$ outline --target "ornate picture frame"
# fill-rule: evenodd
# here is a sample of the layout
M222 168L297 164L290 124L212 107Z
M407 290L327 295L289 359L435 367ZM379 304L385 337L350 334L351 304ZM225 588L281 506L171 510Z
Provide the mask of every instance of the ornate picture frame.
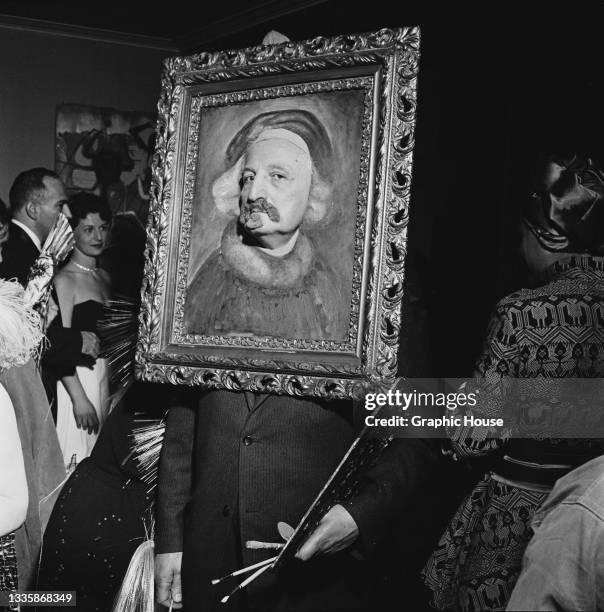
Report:
M153 160L151 198L136 364L137 377L144 380L210 388L328 398L351 398L369 381L391 382L396 376L409 212L419 50L419 28L400 28L359 35L348 35L166 59L160 99L156 149ZM244 218L244 188L251 147L270 138L283 138L282 146L310 159L309 186L296 208L305 214L292 236L287 257L298 257L284 272L283 259L263 254L266 250L246 246L246 228L255 227L249 219L260 210L252 207ZM284 224L289 218L277 204L276 222ZM277 174L273 181L288 180Z

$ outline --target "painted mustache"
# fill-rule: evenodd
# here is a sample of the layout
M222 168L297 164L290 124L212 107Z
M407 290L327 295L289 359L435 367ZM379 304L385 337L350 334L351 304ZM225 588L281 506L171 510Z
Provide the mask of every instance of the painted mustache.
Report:
M280 221L280 215L278 209L264 198L260 197L253 201L247 201L242 204L239 217L240 223L246 228L252 230L261 227L263 224L261 213L265 213L271 221L276 222Z

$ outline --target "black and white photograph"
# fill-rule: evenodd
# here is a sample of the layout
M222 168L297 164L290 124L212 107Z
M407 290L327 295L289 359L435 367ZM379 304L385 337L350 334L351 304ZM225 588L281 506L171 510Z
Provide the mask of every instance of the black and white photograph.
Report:
M71 0L0 0L0 409L0 612L71 609L80 612L499 612L604 611L604 75L604 0L408 3L319 0L233 0L228 3L75 2Z

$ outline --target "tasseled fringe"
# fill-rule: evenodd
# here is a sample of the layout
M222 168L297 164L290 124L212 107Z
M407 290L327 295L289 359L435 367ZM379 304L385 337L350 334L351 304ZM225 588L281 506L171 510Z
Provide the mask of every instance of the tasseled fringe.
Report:
M148 426L138 428L134 430L132 436L134 441L133 446L133 454L138 466L141 480L149 486L149 493L153 490L156 485L160 452L162 447L165 428L165 420L158 423Z
M112 612L154 612L154 543L152 539L147 539L137 547L130 562L119 592L116 598Z
M139 306L136 302L122 298L117 298L110 301L105 308L103 316L98 323L97 328L102 347L102 356L107 359L110 367L111 377L110 384L112 393L111 402L111 407L115 406L124 395L134 379L134 360L138 331L138 318Z
M25 363L31 358L36 356L43 337L39 315L31 308L26 306L24 302L24 290L17 281L0 281L0 370Z

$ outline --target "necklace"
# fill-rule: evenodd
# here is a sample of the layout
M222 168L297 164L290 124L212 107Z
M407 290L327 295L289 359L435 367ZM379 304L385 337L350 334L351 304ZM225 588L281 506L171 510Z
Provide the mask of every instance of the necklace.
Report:
M72 260L71 264L72 263L78 268L84 271L91 273L93 273L97 271L97 268L92 268L84 266Z

